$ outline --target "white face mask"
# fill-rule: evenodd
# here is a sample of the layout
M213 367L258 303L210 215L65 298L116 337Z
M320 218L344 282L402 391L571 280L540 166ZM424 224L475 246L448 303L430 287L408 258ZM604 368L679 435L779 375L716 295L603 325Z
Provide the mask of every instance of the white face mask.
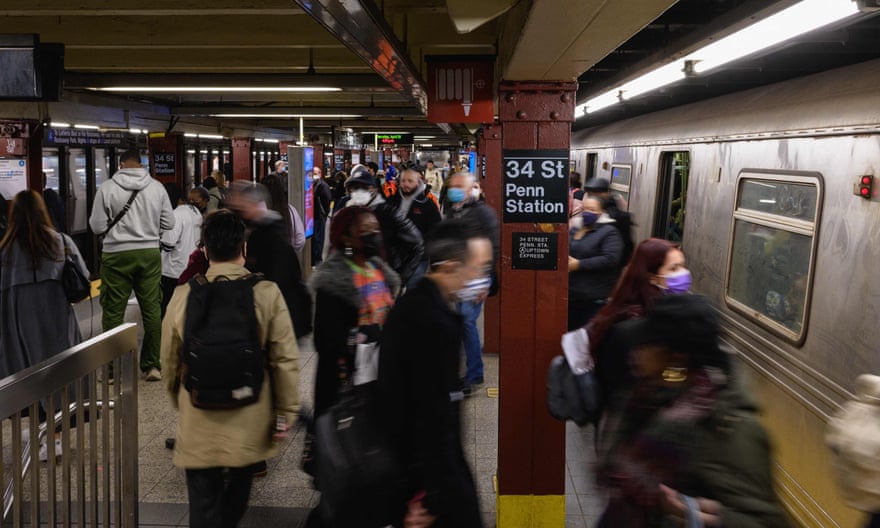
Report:
M471 191L471 196L475 199L479 199L481 194L481 193L480 189L476 188L473 188Z
M350 192L350 198L348 202L348 206L365 206L371 201L372 197L372 193L365 189L358 189Z
M455 293L461 302L473 301L485 293L487 293L491 285L491 278L487 277L474 279L465 283L461 290Z

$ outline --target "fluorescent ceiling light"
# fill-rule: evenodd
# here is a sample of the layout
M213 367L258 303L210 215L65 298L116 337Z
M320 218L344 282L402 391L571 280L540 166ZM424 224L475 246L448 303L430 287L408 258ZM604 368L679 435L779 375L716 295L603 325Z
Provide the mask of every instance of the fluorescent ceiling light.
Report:
M187 150L187 153L190 154L194 154L197 152L194 150Z
M198 134L194 133L184 133L184 137L187 137L194 138L198 137Z
M129 131L130 133L135 134L146 133L146 131L142 131L141 129L135 128L130 128Z
M611 90L589 100L583 105L586 113L592 113L613 105L620 101L620 88Z
M209 139L224 139L224 136L220 135L204 134L198 134L199 139L200 138Z
M279 143L279 140L275 139L264 139L263 141L267 143Z
M281 86L265 87L230 86L231 87L213 86L119 86L117 87L92 87L93 90L109 92L143 92L166 93L179 93L183 92L192 93L217 93L240 92L248 93L281 92L335 92L342 91L342 88L332 87L285 87Z
M71 125L69 123L59 122L51 122L49 127L58 128L69 128Z
M759 21L716 42L708 45L687 56L685 60L697 61L694 67L695 73L702 73L748 55L791 39L795 37L841 20L859 12L856 2L852 0L803 0L797 4Z
M650 91L657 89L685 78L685 74L683 71L683 61L677 61L656 69L634 80L624 84L620 87L621 97L626 100L633 98Z
M223 118L329 118L333 119L340 118L358 118L363 116L359 114L259 114L237 113L231 113L227 114L211 114L210 117Z
M78 124L74 124L73 127L77 129L94 130L99 130L99 126L90 125Z

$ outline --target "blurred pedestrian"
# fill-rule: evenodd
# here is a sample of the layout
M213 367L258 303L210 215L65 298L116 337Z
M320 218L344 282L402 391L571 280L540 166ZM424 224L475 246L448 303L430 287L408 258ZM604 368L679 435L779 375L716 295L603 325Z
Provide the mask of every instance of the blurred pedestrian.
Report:
M284 228L284 232L297 255L300 255L306 241L304 225L300 214L293 205L289 203L288 199L287 190L280 176L273 173L265 177L261 183L265 186L269 194L269 200L268 205L281 216L282 224Z
M174 228L162 232L160 243L162 267L162 276L161 280L162 294L161 314L164 318L167 306L182 274L186 267L190 255L197 247L201 236L202 216L197 207L184 198L182 191L177 183L166 183L165 187L170 200L174 207Z

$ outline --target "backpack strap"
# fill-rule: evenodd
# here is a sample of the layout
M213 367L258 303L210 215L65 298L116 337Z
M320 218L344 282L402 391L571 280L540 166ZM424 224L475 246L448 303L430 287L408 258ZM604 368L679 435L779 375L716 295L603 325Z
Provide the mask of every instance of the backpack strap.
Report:
M133 202L140 191L140 189L135 189L137 190L132 191L130 197L118 214L113 218L108 226L104 232L99 235L99 236L103 237L107 235L114 226L123 218L130 208ZM119 183L112 179L110 180L119 185Z

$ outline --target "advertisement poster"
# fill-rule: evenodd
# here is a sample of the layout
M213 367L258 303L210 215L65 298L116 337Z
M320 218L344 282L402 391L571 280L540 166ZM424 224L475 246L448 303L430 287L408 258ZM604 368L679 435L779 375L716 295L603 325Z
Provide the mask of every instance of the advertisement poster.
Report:
M314 165L314 149L311 147L303 147L303 161L304 201L303 222L305 226L305 237L311 237L314 233L314 201L312 172Z
M0 158L0 194L6 200L12 200L17 193L27 189L27 164L25 159L11 158Z

